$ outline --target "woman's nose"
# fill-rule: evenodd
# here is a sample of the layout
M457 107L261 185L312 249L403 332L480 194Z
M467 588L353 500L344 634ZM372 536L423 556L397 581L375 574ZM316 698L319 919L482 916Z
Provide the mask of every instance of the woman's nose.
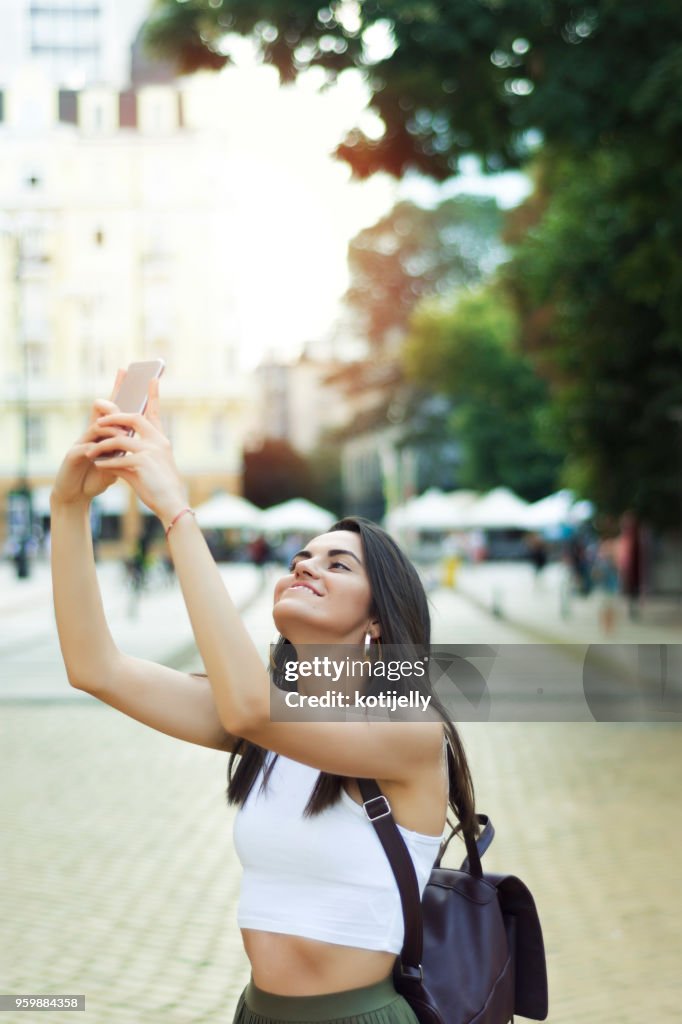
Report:
M308 558L302 558L297 561L294 571L294 576L308 574L306 575L317 576L318 574L314 559L312 556Z

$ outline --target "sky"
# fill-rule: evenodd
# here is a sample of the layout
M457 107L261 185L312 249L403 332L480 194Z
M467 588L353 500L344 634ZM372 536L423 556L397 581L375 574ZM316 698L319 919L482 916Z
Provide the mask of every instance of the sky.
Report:
M222 175L240 201L229 210L229 251L245 365L254 365L266 355L283 361L296 357L305 342L325 337L339 313L341 299L348 285L347 250L351 237L383 216L399 198L407 198L426 206L462 191L496 195L504 206L516 205L529 189L523 175L509 174L486 178L477 172L475 160L464 161L463 174L439 186L414 176L399 183L383 173L363 182L352 181L348 167L330 155L347 130L355 125L372 131L371 115L365 109L369 97L359 72L344 71L334 88L319 92L322 74L317 68L300 76L296 85L281 87L275 69L259 65L249 42L232 38L229 51L236 63L217 74L205 73L188 80L193 119L200 119L207 128L227 135L234 153Z

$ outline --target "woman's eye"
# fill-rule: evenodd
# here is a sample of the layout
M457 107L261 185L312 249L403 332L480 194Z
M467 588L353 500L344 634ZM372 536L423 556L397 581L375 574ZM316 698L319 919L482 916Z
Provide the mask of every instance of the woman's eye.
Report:
M331 563L331 567L333 568L338 566L339 567L349 570L349 568L346 564L342 562L337 561Z

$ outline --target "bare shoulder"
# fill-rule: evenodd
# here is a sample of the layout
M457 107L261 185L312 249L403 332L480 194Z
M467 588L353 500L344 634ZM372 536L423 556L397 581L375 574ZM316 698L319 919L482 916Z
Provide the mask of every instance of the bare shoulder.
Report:
M441 834L444 827L448 801L448 780L444 749L444 733L442 724L434 722L418 725L424 732L419 745L423 755L422 759L414 765L411 774L403 780L378 780L379 785L390 803L396 822L407 829L427 835L436 836Z

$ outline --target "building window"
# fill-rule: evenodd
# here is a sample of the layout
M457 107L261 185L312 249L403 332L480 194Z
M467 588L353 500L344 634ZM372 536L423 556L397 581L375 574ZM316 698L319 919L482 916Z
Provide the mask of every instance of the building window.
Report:
M48 361L48 349L46 344L39 342L27 342L25 351L26 367L26 371L29 378L34 379L44 378L46 376Z
M78 123L85 134L100 136L113 133L118 129L119 108L118 95L107 87L92 87L81 92L78 97Z
M58 97L59 122L66 123L77 124L78 116L78 109L77 92L73 90L60 90Z
M28 452L32 454L43 454L46 450L46 431L45 416L36 414L29 414L26 418L26 439Z
M220 452L224 449L225 443L225 429L226 425L224 415L220 414L216 414L211 417L210 426L210 449L215 452Z
M179 111L177 103L177 94L174 89L164 86L148 86L138 94L138 103L139 125L142 132L156 135L170 133L177 129Z
M131 90L127 90L119 95L119 123L121 127L133 128L137 126L137 98L135 92Z
M91 1L73 0L66 2L57 0L47 1L42 3L34 2L30 7L31 52L35 55L54 57L70 57L77 61L79 57L95 55L99 53L100 11L99 4Z
M28 264L44 263L49 261L49 256L47 248L47 234L45 228L41 225L32 225L24 229L21 239L21 253L22 261Z

